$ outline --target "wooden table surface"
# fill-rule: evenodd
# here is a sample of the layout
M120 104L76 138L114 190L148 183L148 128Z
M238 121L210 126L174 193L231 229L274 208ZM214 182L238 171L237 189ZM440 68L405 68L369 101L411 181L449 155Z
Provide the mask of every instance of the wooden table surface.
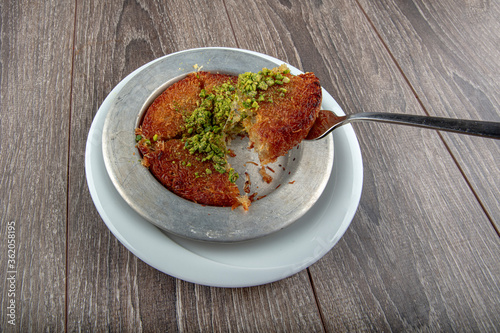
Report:
M253 50L279 58L304 71L314 71L324 87L348 113L378 111L500 121L500 2L489 0L452 1L352 0L267 1L251 0L180 1L21 1L2 1L0 27L1 140L0 181L1 214L0 249L0 331L102 331L235 332L444 331L485 332L500 331L500 141L404 126L369 123L354 124L363 156L364 182L360 206L349 228L337 245L315 264L286 279L259 286L244 288L218 288L193 284L162 273L129 252L107 228L93 204L85 178L84 161L86 138L96 111L113 87L133 70L154 59L174 52L197 47L222 46Z

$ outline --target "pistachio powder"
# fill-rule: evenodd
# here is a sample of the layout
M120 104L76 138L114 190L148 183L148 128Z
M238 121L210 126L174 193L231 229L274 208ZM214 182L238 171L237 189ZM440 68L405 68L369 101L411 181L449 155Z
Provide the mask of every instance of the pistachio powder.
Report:
M188 150L190 154L199 154L200 161L211 161L216 171L222 174L227 172L229 180L234 183L240 176L228 164L226 158L228 151L226 140L228 136L244 132L244 128L241 122L248 117L254 116L258 112L259 102L273 102L272 95L266 93L269 87L276 85L283 85L290 82L290 78L284 75L291 71L284 64L276 68L272 69L264 68L257 73L247 72L239 75L236 88L231 82L227 82L217 87L210 93L203 89L199 95L201 99L197 107L190 116L184 116L185 132L183 136L184 148ZM287 92L286 88L280 87L276 92L282 96ZM206 169L206 174L211 174L210 169Z

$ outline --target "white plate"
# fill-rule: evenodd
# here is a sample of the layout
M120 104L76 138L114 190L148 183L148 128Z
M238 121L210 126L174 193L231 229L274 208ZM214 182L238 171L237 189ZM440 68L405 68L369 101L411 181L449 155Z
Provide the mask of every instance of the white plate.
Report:
M134 71L115 87L102 104L95 117L89 132L86 148L85 166L88 185L94 204L105 223L118 240L140 259L159 270L174 277L191 282L210 286L231 287L241 287L258 285L276 281L297 273L317 261L335 245L348 227L357 209L361 195L363 174L361 155L358 142L352 128L348 125L334 131L334 143L335 159L331 177L322 195L316 203L305 215L288 227L269 236L250 241L226 244L209 243L189 240L166 234L136 213L122 198L113 185L105 169L102 151L102 131L105 117L114 98L130 78L155 61L153 61ZM332 97L323 89L323 109L331 110L340 115L344 114L340 107ZM272 61L278 65L284 62L277 59L251 51L238 50L263 57Z
M283 229L301 217L312 207L323 191L330 177L334 159L333 140L331 136L319 141L305 141L295 147L275 162L267 165L272 171L272 180L269 184L262 180L258 166L247 161L259 163L255 151L248 151L248 140L233 139L228 147L236 154L229 162L240 175L249 175L251 182L251 191L265 198L253 201L250 209L245 212L241 206L234 211L229 207L218 207L201 205L184 199L171 192L156 179L138 160L139 152L135 138L135 130L141 123L143 115L154 99L170 85L194 71L192 64L197 64L209 72L237 75L248 71L257 72L263 68L277 67L275 63L260 56L232 49L205 49L187 50L169 55L149 64L130 79L116 94L109 106L103 128L102 145L104 160L108 175L123 199L140 215L158 227L170 233L190 239L215 242L231 242L255 239ZM246 177L240 177L236 183L241 190ZM303 74L297 70L291 69L293 75Z

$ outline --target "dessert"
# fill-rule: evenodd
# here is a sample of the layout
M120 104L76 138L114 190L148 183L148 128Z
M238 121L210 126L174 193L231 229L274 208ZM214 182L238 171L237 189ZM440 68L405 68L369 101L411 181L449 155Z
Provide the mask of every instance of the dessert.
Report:
M306 137L319 112L321 103L321 89L318 78L311 72L295 76L291 75L286 65L272 69L264 69L256 74L248 72L235 76L200 71L191 74L168 87L148 108L141 124L135 131L137 146L142 155L142 162L162 184L174 193L186 199L205 205L236 207L242 205L246 210L252 202L245 192L242 196L235 182L239 176L237 172L228 162L227 156L232 154L227 143L237 135L247 135L263 166L273 162L279 157L284 155Z

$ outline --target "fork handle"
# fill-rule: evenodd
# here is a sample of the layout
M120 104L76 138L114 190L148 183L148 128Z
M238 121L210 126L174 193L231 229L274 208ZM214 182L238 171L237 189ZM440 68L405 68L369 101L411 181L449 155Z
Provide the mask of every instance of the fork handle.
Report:
M436 117L415 115L381 112L364 112L353 114L347 116L343 124L355 121L362 121L360 120L383 122L422 127L471 135L500 139L500 122L495 122L472 120L459 119Z

